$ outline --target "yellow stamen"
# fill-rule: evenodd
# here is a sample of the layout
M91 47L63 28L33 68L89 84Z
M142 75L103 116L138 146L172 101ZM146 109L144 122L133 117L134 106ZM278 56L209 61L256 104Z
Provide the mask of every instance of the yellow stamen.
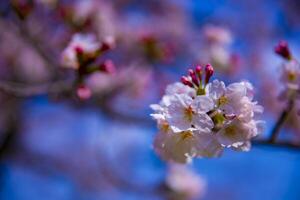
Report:
M292 81L296 81L297 77L296 73L292 72L289 72L287 77L289 81L294 82Z
M224 96L222 96L218 99L218 103L220 107L221 106L224 105L228 103L228 98Z
M225 128L225 133L227 137L231 138L235 136L236 134L236 127L232 125L233 126L229 126Z
M192 132L190 131L185 131L181 133L181 139L184 140L190 138L194 137L193 136Z
M190 106L184 110L184 115L186 119L190 122L192 121L193 115L194 114L193 110L191 106Z

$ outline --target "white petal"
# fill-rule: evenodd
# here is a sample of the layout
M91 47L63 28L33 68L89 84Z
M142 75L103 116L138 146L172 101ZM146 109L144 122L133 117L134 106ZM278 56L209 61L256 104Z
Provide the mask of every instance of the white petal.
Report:
M247 92L247 89L244 84L240 83L234 83L230 84L227 88L225 96L230 99L235 99L233 100L239 99L245 96L246 96Z
M197 94L196 93L195 89L194 89L179 82L176 82L176 83L168 85L165 92L166 94L166 95L183 94L189 95L189 96L193 97Z
M192 124L196 127L194 128L202 130L208 129L211 130L214 126L214 124L211 118L205 113L198 113L193 116Z
M192 105L191 105L194 111L199 112L205 112L205 113L213 109L214 107L214 103L212 99L210 97L206 96L197 96L193 101Z
M251 147L251 143L248 141L246 142L242 142L233 144L231 148L236 151L242 151L246 152L250 151Z
M163 110L162 106L161 106L158 104L151 104L150 107L152 110L157 111L162 111Z
M218 140L222 145L226 146L230 146L236 143L241 142L245 142L249 140L253 137L257 135L257 130L256 125L254 120L250 121L252 122L244 123L237 119L234 120L234 121L227 125L218 132L217 135Z
M171 138L172 134L171 132L160 132L156 134L156 136L154 140L153 147L155 151L162 159L167 160L170 158L170 154L167 150L169 149L166 149L166 142Z
M225 94L226 88L224 82L216 80L212 81L214 82L208 84L206 88L208 95L215 100L219 99L219 98Z
M166 145L165 143L166 152L167 150L169 157L170 155L169 160L180 163L186 163L190 161L197 153L196 144L197 146L197 141L195 137L189 132L183 132L179 133L173 134L171 138L167 140Z
M214 134L210 132L205 132L199 131L195 133L195 137L197 138L197 157L208 157L206 158L214 157L218 157L222 154L223 150L223 148L221 144L219 143Z
M192 98L186 95L175 95L175 97L176 98L172 99L171 103L167 108L168 116L166 116L166 119L170 125L173 130L177 132L177 131L181 131L188 130L190 127L191 129L191 121L189 121L190 119L186 117L186 113L185 112L187 107L191 104L192 100Z

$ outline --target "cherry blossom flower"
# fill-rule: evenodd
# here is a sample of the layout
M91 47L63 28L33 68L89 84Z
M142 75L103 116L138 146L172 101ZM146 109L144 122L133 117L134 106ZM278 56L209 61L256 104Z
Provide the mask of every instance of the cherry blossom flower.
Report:
M257 102L252 102L253 96L253 86L248 82L244 81L237 83L230 84L226 88L224 83L217 80L215 80L207 86L207 92L214 100L218 109L222 110L226 115L234 115L243 117L245 120L248 115L251 119L256 111L258 113L262 112L262 107L257 105L256 106Z
M218 141L215 135L212 135L212 133L207 131L184 131L176 133L169 129L167 123L163 124L161 122L161 131L157 135L154 142L154 148L157 153L164 159L172 162L179 163L187 163L192 161L192 159L196 157L201 158L219 157L223 151L223 147Z
M290 89L295 90L299 89L300 83L300 66L299 62L293 59L284 63L283 64L282 69L281 80L285 85L287 89Z
M206 187L206 183L204 179L196 173L190 169L185 166L181 165L174 165L174 164L170 166L169 167L168 173L166 179L166 184L176 196L181 195L186 199L199 199L204 194Z
M213 101L209 97L203 96L198 96L194 99L186 95L175 95L175 98L172 99L169 106L167 108L168 115L167 116L167 120L175 132L176 131L183 131L188 130L192 128L201 129L213 129L213 123L209 116L205 114L213 108Z
M204 33L206 37L210 42L224 44L230 44L232 41L232 36L229 30L225 29L225 28L213 25L206 25L204 29Z
M234 120L229 123L224 125L224 126L217 134L218 141L224 146L226 146L231 147L232 145L236 146L240 146L240 144L244 144L252 138L256 136L260 133L258 130L257 123L259 123L254 120L252 120L248 122L243 122L237 118L234 119Z

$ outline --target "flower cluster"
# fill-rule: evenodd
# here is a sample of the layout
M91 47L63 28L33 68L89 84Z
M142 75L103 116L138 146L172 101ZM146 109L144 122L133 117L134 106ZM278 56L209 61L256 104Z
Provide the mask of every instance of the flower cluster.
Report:
M255 114L264 112L262 106L257 105L257 102L253 101L253 87L249 82L245 81L234 83L226 86L224 82L217 80L210 81L214 71L212 66L208 64L205 68L197 66L195 70L189 69L189 76L183 76L179 82L167 86L166 93L159 104L150 105L154 112L151 116L157 121L159 130L154 142L154 149L165 160L183 163L189 162L193 157L216 157L220 156L224 148L231 148L236 150L247 151L250 149L250 140L261 132L261 126L263 122L255 119Z
M100 63L95 63L96 59L103 53L108 50L112 49L114 46L114 41L112 38L108 38L102 43L97 42L96 37L91 34L75 34L71 41L62 54L62 66L66 68L70 68L76 70L77 70L77 96L81 99L87 99L91 96L91 92L89 88L84 84L84 78L89 75L95 72L99 72L114 73L115 69L113 62L110 60L106 60Z

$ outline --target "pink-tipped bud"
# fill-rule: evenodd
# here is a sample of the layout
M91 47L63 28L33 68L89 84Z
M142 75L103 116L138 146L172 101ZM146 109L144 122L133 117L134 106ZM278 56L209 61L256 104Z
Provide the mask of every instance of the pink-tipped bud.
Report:
M108 37L103 41L100 51L102 52L110 50L114 48L115 48L115 39L112 37Z
M286 41L280 41L275 47L275 53L276 53L285 59L289 60L293 57L292 56L289 49L288 44Z
M197 65L195 69L196 73L202 73L202 68L199 64L198 67Z
M194 71L191 69L188 70L188 71L193 83L198 86L199 86L199 82L196 75L195 71Z
M187 77L183 76L181 78L181 82L185 85L192 87L193 87L193 85Z
M191 69L189 69L188 72L189 75L191 76L195 75L195 72Z
M199 65L198 65L195 70L199 80L201 81L202 79L202 67Z
M79 99L82 100L86 100L90 98L92 94L91 89L86 86L82 84L78 86L77 89L76 93Z
M214 70L212 66L213 65L207 64L205 68L205 84L207 84L212 76L214 72Z
M101 64L100 65L99 67L100 71L111 74L113 74L117 71L116 70L114 63L110 60L107 60Z
M78 46L77 45L74 49L78 56L80 54L81 56L84 52L84 51L82 47Z

